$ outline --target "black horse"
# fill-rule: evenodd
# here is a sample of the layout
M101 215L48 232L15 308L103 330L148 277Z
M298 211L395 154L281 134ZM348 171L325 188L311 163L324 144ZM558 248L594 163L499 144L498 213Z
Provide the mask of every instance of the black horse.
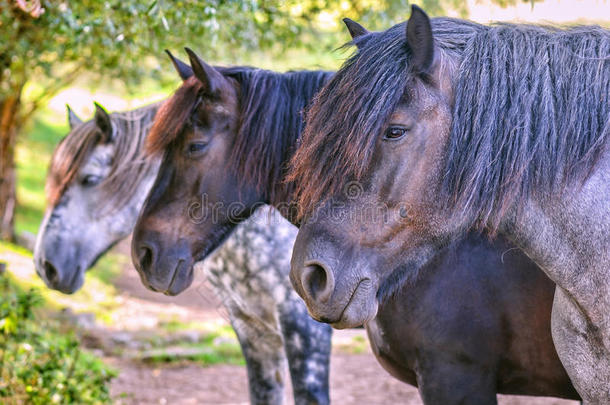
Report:
M145 282L155 289L175 293L187 288L191 281L191 265L219 246L239 221L247 217L260 203L272 203L289 218L291 213L291 185L282 181L287 163L291 156L302 128L301 111L329 76L318 72L294 72L283 74L245 68L216 70L190 52L193 74L159 111L147 142L150 152L164 155L159 175L137 223L132 244L132 257ZM553 284L521 253L502 242L491 244L482 237L471 235L467 240L452 245L429 266L428 277L402 289L393 300L383 305L376 320L367 325L373 347L383 364L397 377L418 387L427 404L495 404L497 392L578 398L556 355L550 336L550 309L553 297ZM186 215L192 207L197 207L197 221ZM505 277L494 279L486 275L499 272ZM437 278L449 282L443 285L432 281Z
M475 405L496 404L496 393L541 396L552 396L571 399L580 399L556 355L550 333L550 314L553 298L554 284L521 252L505 241L499 240L491 244L486 237L471 234L460 242L454 243L437 254L433 260L421 269L421 276L416 283L404 285L395 296L380 304L378 315L366 326L373 351L382 366L398 379L418 387L425 404L471 404Z

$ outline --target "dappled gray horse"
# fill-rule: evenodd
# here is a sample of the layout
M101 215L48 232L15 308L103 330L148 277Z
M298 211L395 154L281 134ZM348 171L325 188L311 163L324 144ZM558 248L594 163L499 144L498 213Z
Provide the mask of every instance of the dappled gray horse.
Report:
M39 231L35 249L35 262L38 273L48 286L66 293L73 293L83 285L85 272L113 245L130 234L140 209L157 173L159 160L143 159L142 146L159 104L154 104L133 111L108 114L97 104L94 120L82 123L69 109L70 132L57 148L53 156L47 182L48 207ZM246 359L251 403L277 404L283 402L286 358L289 367L296 403L328 403L328 379L331 331L328 326L316 322L308 316L304 304L291 288L288 278L289 262L296 229L278 214L261 208L250 220L243 222L210 259L196 265L206 273L215 293L227 310Z
M331 330L309 317L305 306L290 284L288 276L292 247L298 230L271 207L258 208L252 217L238 226L218 250L207 260L198 263L195 267L202 267L229 312L232 325L240 339L243 352L248 360L248 370L262 375L274 391L273 397L281 398L282 381L273 382L282 376L285 353L289 361L295 398L304 398L318 402L327 402L328 367ZM252 386L260 386L261 380L259 376Z

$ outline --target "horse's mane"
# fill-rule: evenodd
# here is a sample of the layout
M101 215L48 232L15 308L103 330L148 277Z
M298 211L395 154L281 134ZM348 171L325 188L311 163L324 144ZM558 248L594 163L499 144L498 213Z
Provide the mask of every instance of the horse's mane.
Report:
M105 208L118 209L130 200L137 188L137 184L153 170L157 167L157 161L144 156L143 145L160 104L156 103L130 111L109 114L112 125L112 136L114 148L114 155L109 175L100 185L105 196L100 202ZM62 140L54 152L51 161L46 184L47 199L50 205L55 205L72 182L96 146L105 141L106 137L95 124L94 119L75 126Z
M223 75L234 79L240 84L239 97L239 127L237 136L232 148L228 165L242 181L255 186L260 190L268 190L270 202L273 204L282 202L287 197L286 190L280 193L278 185L282 185L286 169L286 163L293 152L299 136L303 128L302 111L331 75L328 71L300 71L281 73L248 67L217 68ZM187 122L194 109L202 101L200 93L201 83L195 78L191 76L162 107L156 119L146 146L148 153L155 154L163 151L180 137Z
M498 227L505 213L516 203L517 210L532 194L561 193L567 185L587 179L610 137L610 31L597 27L573 27L562 31L555 27L523 26L502 24L480 32L468 43L455 91L455 104L443 187L447 206L458 205L480 228L490 224L492 231Z
M432 27L443 70L452 75L455 100L442 197L447 206L457 206L469 215L471 223L498 225L503 211L515 202L524 202L533 191L552 192L578 178L582 179L590 172L609 136L610 126L610 32L599 27L574 27L565 29L526 25L500 24L487 26L446 18L432 19ZM406 22L382 32L369 34L356 39L358 50L320 92L310 108L301 146L293 158L289 179L297 180L296 198L302 215L311 212L316 204L338 194L347 180L359 180L370 165L375 143L414 77L409 64L410 52L406 43Z

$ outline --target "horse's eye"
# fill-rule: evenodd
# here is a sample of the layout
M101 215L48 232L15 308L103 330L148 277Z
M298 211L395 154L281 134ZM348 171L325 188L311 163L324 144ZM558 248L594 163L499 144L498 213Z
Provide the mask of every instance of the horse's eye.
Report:
M386 132L384 135L384 139L389 140L396 140L402 138L405 134L409 132L409 129L404 127L391 127L386 130Z
M100 183L102 179L101 176L93 175L86 175L81 181L82 186L87 187L92 187Z
M194 155L199 153L205 150L207 146L207 143L203 142L195 142L188 145L188 151L189 155Z

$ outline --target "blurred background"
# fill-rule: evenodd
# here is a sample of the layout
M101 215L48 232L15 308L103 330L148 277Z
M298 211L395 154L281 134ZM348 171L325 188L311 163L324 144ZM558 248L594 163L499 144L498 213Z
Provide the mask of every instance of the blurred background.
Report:
M371 30L382 30L409 17L408 0L305 0L230 0L196 1L142 0L82 1L2 0L0 4L0 274L0 403L247 403L246 377L239 346L219 303L201 276L185 294L171 298L145 291L130 263L128 241L119 244L88 273L84 288L71 297L46 289L34 272L31 250L45 207L44 187L46 172L53 149L67 132L66 103L84 120L92 118L95 100L109 111L123 111L164 99L181 83L163 50L169 49L185 60L183 46L189 46L209 63L221 65L248 65L281 71L296 69L337 69L350 52L337 49L350 38L340 19L350 17ZM560 24L580 23L610 26L610 3L606 0L426 0L414 2L431 15L467 18L478 22L509 21ZM363 330L335 332L332 366L332 398L338 403L421 403L415 390L392 379L373 359ZM502 397L503 404L559 404L567 401Z

